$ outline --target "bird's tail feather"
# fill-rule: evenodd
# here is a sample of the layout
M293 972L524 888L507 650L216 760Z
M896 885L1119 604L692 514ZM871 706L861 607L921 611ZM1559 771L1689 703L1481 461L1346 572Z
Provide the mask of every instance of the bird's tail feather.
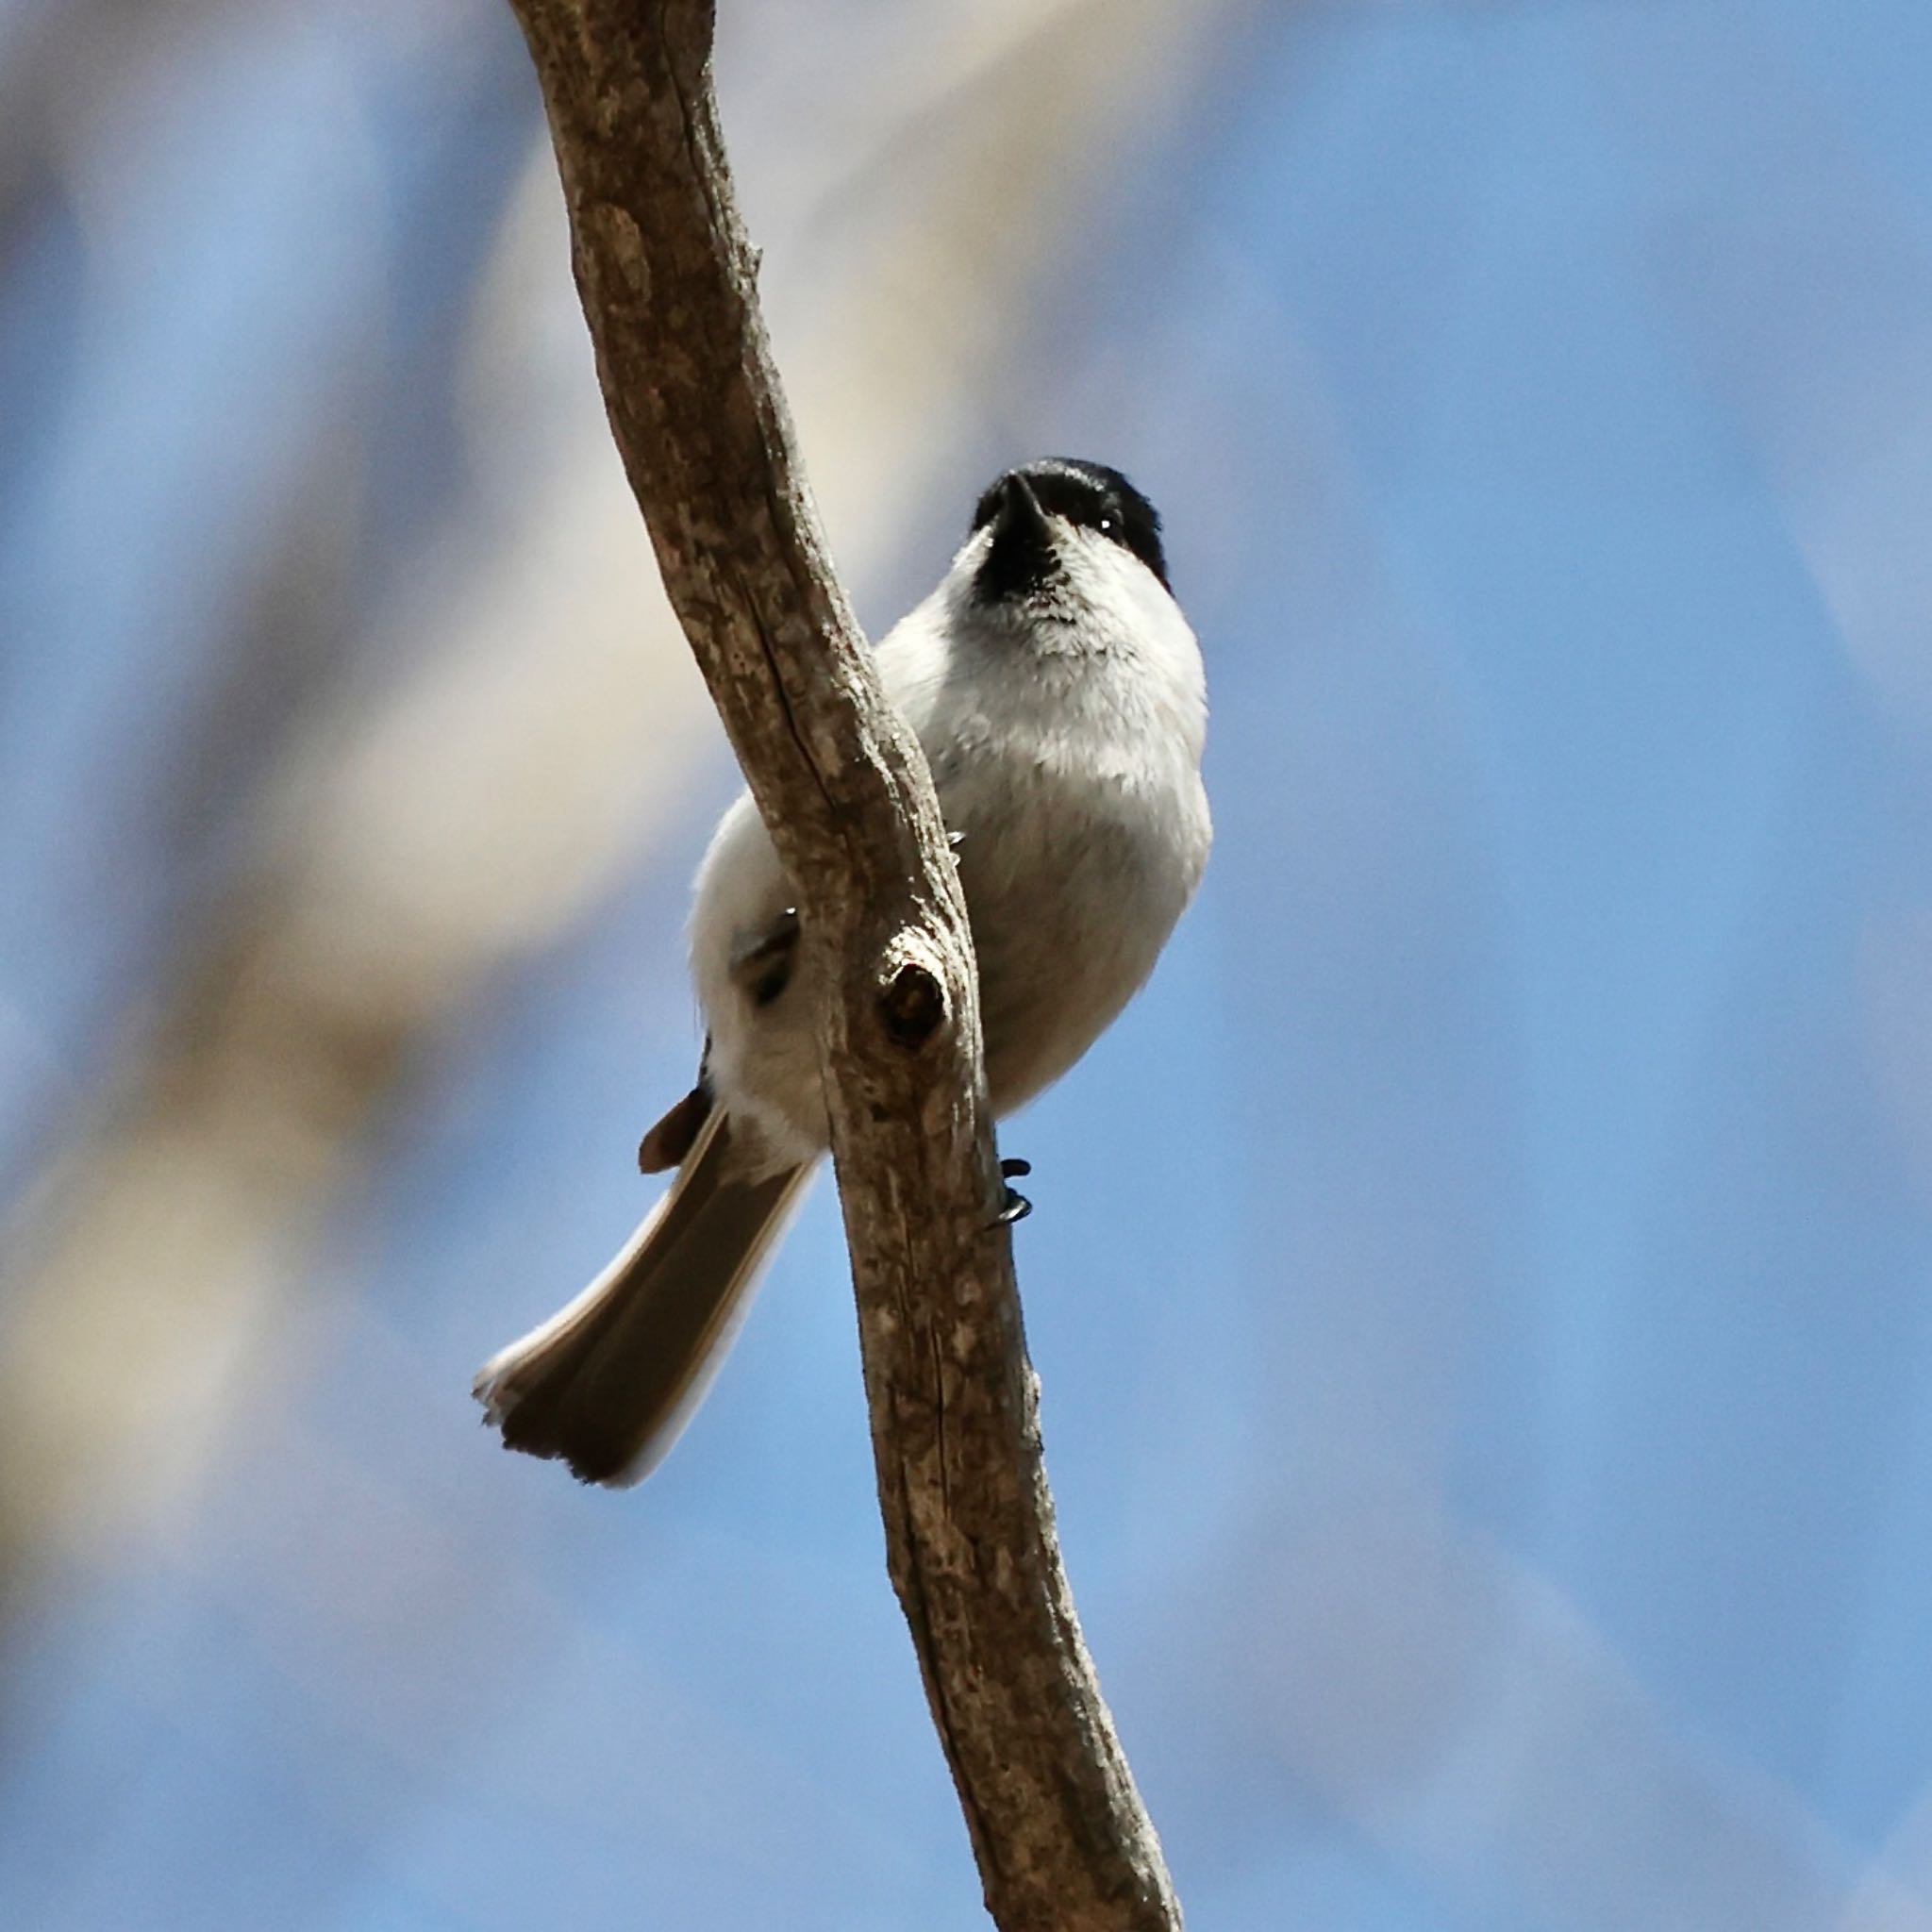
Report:
M474 1390L508 1448L564 1461L583 1480L622 1487L639 1481L660 1462L705 1393L741 1322L758 1270L810 1172L810 1164L746 1178L742 1154L734 1161L730 1122L720 1108L705 1125L675 1178L622 1252L574 1302L483 1365Z

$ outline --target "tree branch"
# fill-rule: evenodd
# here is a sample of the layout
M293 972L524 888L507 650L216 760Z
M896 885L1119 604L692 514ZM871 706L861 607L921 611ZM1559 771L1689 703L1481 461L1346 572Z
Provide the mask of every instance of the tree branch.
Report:
M1005 1932L1148 1932L1180 1925L1180 1913L1084 1645L1058 1550L1008 1236L991 1224L999 1199L966 914L924 758L882 694L815 521L757 304L756 263L735 208L709 80L712 7L702 0L511 0L535 58L569 208L575 269L614 438L651 533L668 591L808 915L805 928L839 991L822 1023L834 1153L853 1267L888 1559L972 1836L990 1911Z

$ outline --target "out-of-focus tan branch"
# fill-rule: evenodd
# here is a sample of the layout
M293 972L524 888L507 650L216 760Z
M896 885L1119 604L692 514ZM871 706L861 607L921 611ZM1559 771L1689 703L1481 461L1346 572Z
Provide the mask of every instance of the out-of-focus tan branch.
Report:
M1180 1913L1082 1641L1058 1548L1008 1238L992 1222L1000 1195L981 1054L971 935L929 774L918 747L883 695L825 553L758 312L756 260L737 215L710 86L712 8L703 0L513 0L539 71L571 219L575 262L612 431L655 543L666 587L806 910L808 941L823 950L833 997L822 1024L834 1149L858 1299L888 1558L977 1855L989 1907L1007 1932L1095 1932L1177 1926Z

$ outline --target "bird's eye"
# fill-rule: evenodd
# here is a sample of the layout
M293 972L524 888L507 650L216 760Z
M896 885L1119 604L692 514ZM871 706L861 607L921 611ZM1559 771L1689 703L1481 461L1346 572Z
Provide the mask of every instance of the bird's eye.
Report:
M1114 526L1114 519L1109 516L1103 516L1098 521L1096 527L1099 532L1106 533L1111 531Z

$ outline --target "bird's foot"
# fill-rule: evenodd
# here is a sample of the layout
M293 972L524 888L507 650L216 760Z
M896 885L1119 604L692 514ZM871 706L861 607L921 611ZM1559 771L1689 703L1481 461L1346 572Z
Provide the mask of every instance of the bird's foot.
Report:
M1004 1191L1003 1205L992 1224L996 1226L1011 1226L1032 1212L1032 1202L1008 1186ZM1024 1176L1031 1173L1030 1162L1023 1158L1003 1158L1000 1163L1000 1171L1003 1181Z

